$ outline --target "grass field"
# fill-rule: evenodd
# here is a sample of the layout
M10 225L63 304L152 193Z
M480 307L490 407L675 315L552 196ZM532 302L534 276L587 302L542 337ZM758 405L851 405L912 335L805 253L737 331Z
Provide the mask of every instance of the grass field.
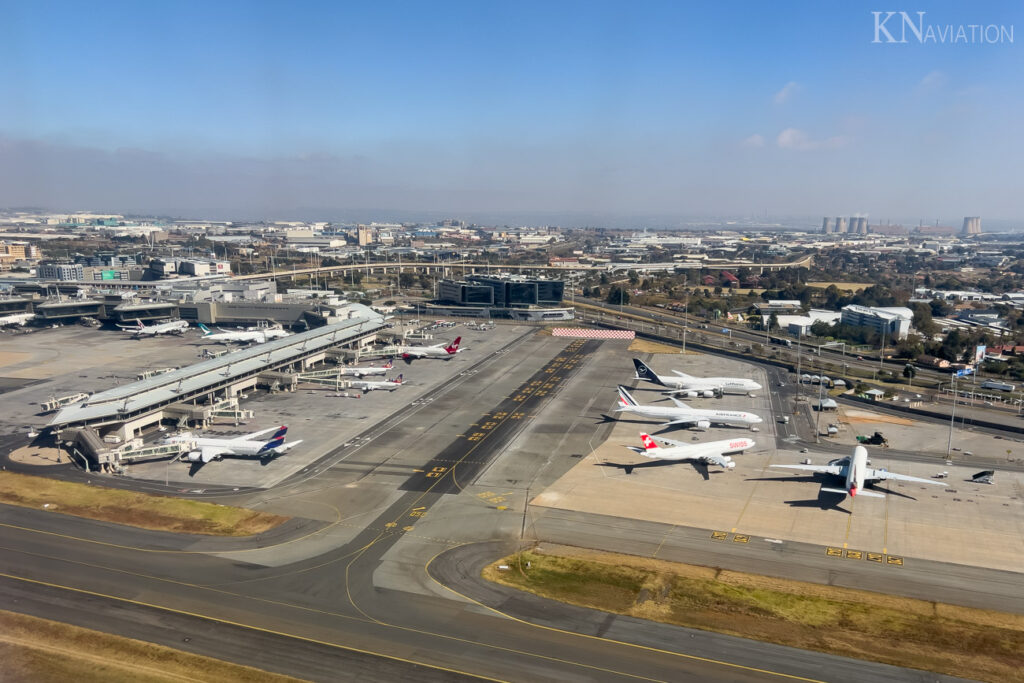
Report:
M682 354L681 348L653 341L637 338L632 341L627 350L633 352L659 354ZM697 352L688 352L689 355Z
M1024 616L966 608L874 593L642 558L563 547L547 552L528 551L506 558L484 570L484 578L561 601L625 615L740 636L790 646L988 681L1024 681ZM508 564L512 570L499 572L497 564Z
M98 683L117 681L152 683L171 681L234 681L242 683L282 683L296 679L152 644L24 615L0 611L0 680L11 681Z
M0 502L104 521L113 522L149 529L185 533L227 536L245 536L264 532L283 523L288 518L247 509L69 482L2 471L0 475Z

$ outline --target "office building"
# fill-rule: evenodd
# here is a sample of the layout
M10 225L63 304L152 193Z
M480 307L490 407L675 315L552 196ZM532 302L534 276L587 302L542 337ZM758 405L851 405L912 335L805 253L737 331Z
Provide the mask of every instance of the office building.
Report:
M84 280L84 270L82 264L62 263L45 263L38 266L38 278L46 280L73 281L79 281Z
M880 335L884 334L886 338L895 341L905 339L908 335L913 315L910 309L903 307L869 307L852 304L841 308L841 321L843 325L874 330Z

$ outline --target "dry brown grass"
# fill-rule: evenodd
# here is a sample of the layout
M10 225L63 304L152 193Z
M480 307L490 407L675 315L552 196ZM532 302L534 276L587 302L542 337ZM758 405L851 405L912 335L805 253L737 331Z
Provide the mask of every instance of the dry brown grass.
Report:
M247 509L176 498L55 480L47 478L6 472L0 472L0 502L25 507L48 510L54 512L156 530L184 533L227 536L246 536L264 532L281 524L289 518Z
M996 681L1024 681L1024 616L968 608L856 590L588 550L549 545L544 551L525 552L501 560L513 570L499 573L494 564L483 570L486 579L558 600L617 613L819 651L977 679Z
M664 354L675 354L677 355L682 353L681 348L657 342L639 338L635 338L628 347L628 351L641 353Z
M185 681L238 681L244 683L285 683L296 679L206 657L187 653L152 644L24 615L0 611L0 679L12 681L98 683L117 681L148 682Z

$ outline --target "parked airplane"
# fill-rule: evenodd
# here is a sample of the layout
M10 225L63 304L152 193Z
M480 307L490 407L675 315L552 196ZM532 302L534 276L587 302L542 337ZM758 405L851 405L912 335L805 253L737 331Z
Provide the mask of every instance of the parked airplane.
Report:
M659 385L668 388L670 393L687 397L719 397L726 393L737 394L743 394L762 389L761 385L755 381L743 378L715 377L700 378L691 376L678 371L673 371L678 377L660 376L638 359L633 359L636 372L636 379L642 379Z
M352 388L364 391L382 390L393 391L398 388L404 383L403 376L400 374L396 379L379 381L361 380L351 381L348 385Z
M142 321L137 319L135 326L119 325L124 331L131 332L134 338L139 338L149 336L157 336L165 334L183 334L189 328L189 323L184 320L173 320L153 325L148 327L143 324Z
M339 374L343 376L352 376L361 377L373 375L385 375L394 366L390 360L382 366L350 367L341 367Z
M615 411L632 413L645 417L666 419L665 425L690 425L702 430L709 428L713 423L729 425L752 426L763 422L762 418L752 413L741 411L691 408L674 397L670 397L676 407L646 406L638 404L629 393L626 387L619 385L618 389L620 406Z
M421 358L438 358L449 359L457 353L466 350L459 348L461 340L461 336L455 339L449 346L443 346L443 342L432 346L399 346L399 352L403 359L410 360Z
M642 447L629 446L630 450L650 458L658 460L691 461L705 465L712 464L727 469L732 469L736 466L729 454L740 453L752 447L756 444L752 439L744 438L689 444L659 437L658 440L670 445L667 447L660 447L654 439L646 433L641 433ZM631 472L631 468L626 470L627 474Z
M186 432L172 436L164 441L168 443L193 442L198 449L189 452L186 457L188 461L205 463L228 456L245 457L256 457L263 459L273 458L283 454L288 450L300 444L302 440L285 444L286 425L278 428L270 428L234 438L209 438L197 437L190 432ZM275 432L269 441L257 440L256 438L270 432Z
M17 313L1 316L0 317L0 327L13 326L24 326L27 322L35 317L35 313Z
M884 498L886 494L864 490L865 482L881 480L895 480L946 486L944 482L893 473L883 469L868 468L866 447L856 446L852 455L834 460L823 466L809 465L772 465L772 467L802 470L839 476L845 478L845 489L822 487L822 491L834 493L847 494L853 497L859 495Z
M202 339L226 343L263 343L271 339L290 336L290 332L277 328L260 328L241 331L226 331L222 330L216 334L200 322L198 326L203 333Z

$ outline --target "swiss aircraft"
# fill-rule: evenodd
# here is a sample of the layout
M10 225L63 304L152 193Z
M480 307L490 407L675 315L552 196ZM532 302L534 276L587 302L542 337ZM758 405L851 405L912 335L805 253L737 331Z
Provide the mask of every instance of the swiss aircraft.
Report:
M289 336L291 333L279 328L258 328L239 331L227 331L221 330L216 334L203 324L199 322L198 326L203 333L202 339L226 343L263 343L271 339Z
M755 443L752 439L742 438L690 444L659 437L657 441L646 433L641 433L642 447L627 446L630 450L655 460L691 461L705 465L716 465L727 470L735 468L735 463L730 456L753 447ZM660 447L656 441L664 442L668 447ZM628 468L627 475L632 470Z
M642 417L665 419L665 425L682 425L691 426L701 430L706 430L713 424L744 426L752 426L763 422L761 417L745 411L691 408L674 397L670 397L676 407L640 405L629 393L626 387L619 385L618 390L620 406L615 411L636 414Z
M459 348L461 340L461 336L455 339L450 345L444 347L443 342L432 346L399 346L399 352L404 360L411 360L419 358L436 358L449 359L458 353L465 350Z
M772 465L772 467L794 469L833 475L845 478L845 485L843 489L822 487L822 491L847 495L854 497L858 495L873 497L884 498L886 494L865 490L864 486L866 482L885 480L893 480L947 486L944 482L893 473L883 469L874 469L867 466L867 449L862 446L856 446L852 456L848 456L831 461L828 465L821 466L800 464L796 465Z
M185 458L190 462L207 463L213 460L221 459L225 456L244 457L255 457L262 460L275 458L301 443L300 440L285 444L285 437L288 427L283 426L276 428L270 428L234 438L211 438L197 437L189 431L166 438L165 443L194 443L197 450L190 451ZM274 431L273 437L266 441L256 438Z
M762 389L761 385L753 380L742 378L716 377L708 377L702 378L690 376L679 371L673 371L676 376L658 375L639 359L634 358L633 362L636 370L636 379L645 380L669 389L668 393L690 398L703 397L721 397L724 393L737 394L745 394Z
M338 369L341 376L352 376L361 377L375 375L385 375L394 366L390 360L382 366L348 367L342 367Z
M398 388L404 383L403 376L400 374L396 379L392 380L373 381L369 380L357 380L349 382L350 388L366 391L380 390L393 391Z
M135 326L118 325L124 330L132 333L133 338L138 338L150 336L157 336L165 334L174 334L179 335L188 330L189 324L186 320L172 320L147 327L137 318Z

